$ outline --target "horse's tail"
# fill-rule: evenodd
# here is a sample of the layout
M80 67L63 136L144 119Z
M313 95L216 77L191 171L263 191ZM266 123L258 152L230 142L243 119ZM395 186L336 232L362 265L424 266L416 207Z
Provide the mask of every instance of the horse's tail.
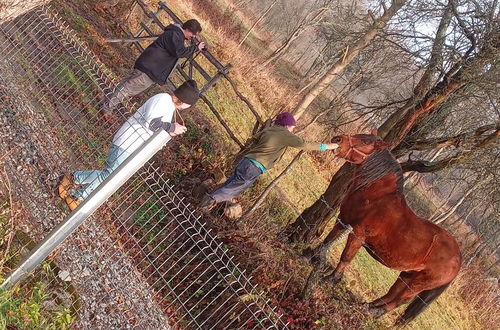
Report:
M396 322L396 325L405 325L411 321L419 314L443 292L451 283L450 282L439 287L429 290L424 291L418 294L412 301L408 306L402 315L400 315Z

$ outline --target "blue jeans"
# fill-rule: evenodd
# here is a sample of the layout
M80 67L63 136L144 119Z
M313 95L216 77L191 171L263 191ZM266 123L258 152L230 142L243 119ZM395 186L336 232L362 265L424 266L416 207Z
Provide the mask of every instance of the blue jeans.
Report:
M244 158L238 163L232 176L223 184L217 188L212 192L209 195L217 202L227 201L241 194L245 190L253 184L256 180L262 173L261 169L248 159Z
M126 160L131 153L128 152L115 145L112 145L109 150L109 152L106 160L107 168L103 170L76 171L72 173L75 184L80 185L85 185L82 189L77 190L72 196L78 199L82 200L86 199L98 185L102 182L122 163Z

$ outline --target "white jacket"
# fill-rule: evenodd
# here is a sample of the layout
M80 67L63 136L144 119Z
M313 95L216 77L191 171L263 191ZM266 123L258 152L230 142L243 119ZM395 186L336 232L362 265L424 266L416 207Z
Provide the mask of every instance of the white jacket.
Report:
M162 122L172 122L172 118L175 110L175 106L171 96L166 93L160 93L150 98L138 109L136 113L125 122L119 129L113 138L113 144L130 153L134 151L144 143L154 132L150 129L150 124L153 119L160 118Z

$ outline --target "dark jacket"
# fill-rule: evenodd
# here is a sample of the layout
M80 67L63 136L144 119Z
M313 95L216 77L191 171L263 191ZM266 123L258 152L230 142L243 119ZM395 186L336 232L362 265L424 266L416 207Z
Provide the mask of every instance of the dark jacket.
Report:
M170 24L165 29L163 33L150 45L143 52L136 61L134 67L148 75L152 80L161 85L165 84L170 74L173 70L179 58L186 58L192 55L198 47L194 45L187 47L184 46L184 35L180 26Z

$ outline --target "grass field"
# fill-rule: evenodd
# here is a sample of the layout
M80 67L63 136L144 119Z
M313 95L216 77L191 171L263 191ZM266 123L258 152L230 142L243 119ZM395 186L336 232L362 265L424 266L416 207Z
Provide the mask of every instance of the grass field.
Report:
M15 287L11 290L0 290L0 329L69 329L76 316L76 312L67 303L60 300L61 294L54 294L56 288L62 292L70 292L55 279L55 270L50 263L44 263L39 271L24 285ZM14 236L11 219L16 213L12 208L9 198L3 195L0 189L0 283L4 281L3 277L19 262L21 255L20 251L27 252L24 248L25 244L21 243L20 237L27 238L20 233ZM73 295L68 293L67 298Z

